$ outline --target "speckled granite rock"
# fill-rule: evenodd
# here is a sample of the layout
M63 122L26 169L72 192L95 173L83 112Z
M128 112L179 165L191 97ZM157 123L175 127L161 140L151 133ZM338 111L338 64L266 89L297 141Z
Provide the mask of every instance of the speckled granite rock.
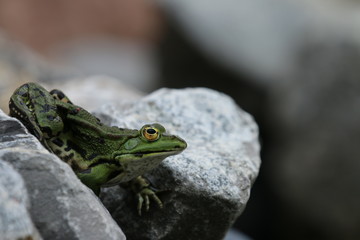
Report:
M137 102L129 103L119 108L108 105L101 108L97 115L111 125L115 125L131 128L140 128L144 123L158 122L163 124L170 133L178 135L185 139L189 148L179 155L167 158L158 168L146 175L158 189L172 189L159 195L164 203L164 209L160 210L153 204L149 212L141 217L137 216L135 199L118 187L103 189L102 201L122 228L129 239L219 239L223 238L230 226L243 210L249 197L251 187L258 173L260 163L258 138L258 129L251 116L239 109L230 97L207 88L177 90L162 89L155 92Z
M11 165L5 162L0 159L0 235L2 240L29 239L38 240L42 239L34 226L28 211L29 205L28 197L24 182L20 175L11 166Z
M0 110L0 159L9 163L23 176L30 199L30 214L43 239L125 239L123 233L97 198L90 190L79 181L69 166L43 148L36 138L29 134L17 120L9 117Z

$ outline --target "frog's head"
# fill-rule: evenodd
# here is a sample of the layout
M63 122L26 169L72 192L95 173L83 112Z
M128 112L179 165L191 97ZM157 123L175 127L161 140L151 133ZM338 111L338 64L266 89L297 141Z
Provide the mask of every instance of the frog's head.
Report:
M167 134L165 128L159 124L155 123L153 124L144 125L139 131L136 137L130 138L123 144L121 150L116 152L114 155L115 160L122 166L123 172L117 177L116 181L123 182L131 180L133 178L143 174L146 172L151 170L159 165L166 157L178 154L184 150L187 146L187 143L182 139L174 135Z

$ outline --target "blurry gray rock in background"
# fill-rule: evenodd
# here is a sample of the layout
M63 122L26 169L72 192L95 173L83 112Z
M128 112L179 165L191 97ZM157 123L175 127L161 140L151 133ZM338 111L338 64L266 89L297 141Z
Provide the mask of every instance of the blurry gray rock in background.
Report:
M19 173L17 173L10 165L0 159L0 235L2 240L30 239L37 240L42 239L35 228L28 211L29 207L28 195L25 186L24 182Z
M45 149L36 138L28 133L19 121L6 115L0 110L0 159L9 163L20 173L24 180L30 199L30 211L31 217L35 225L44 239L119 239L126 239L121 230L91 190L81 183L70 167ZM6 189L12 189L18 185L8 185ZM24 222L28 216L25 211L23 218ZM3 207L5 202L0 203ZM12 226L16 227L16 224L7 226ZM10 190L8 194L12 194Z
M66 68L78 71L88 76L95 75L107 75L120 80L126 84L142 91L148 91L154 89L158 84L158 65L153 46L149 44L137 42L125 41L121 41L109 38L91 38L87 38L74 41L70 41L59 44L53 48L50 54L53 61Z
M225 237L224 240L250 240L252 239L242 233L234 229L230 229L230 230Z
M152 203L150 212L146 213L140 218L136 211L136 199L129 197L119 188L104 189L102 196L103 202L129 239L222 239L230 227L244 209L250 195L250 189L258 173L260 164L257 126L250 115L238 108L231 98L214 90L199 88L181 90L161 89L137 101L119 108L115 108L111 105L104 106L97 113L98 117L102 119L110 125L139 129L144 123L159 122L164 125L168 132L184 138L188 144L188 148L181 154L168 158L157 168L146 175L157 189L170 189L159 196L164 201L164 208L160 210Z
M272 80L267 84L271 84L290 73L293 69L297 69L296 57L302 49L303 42L309 39L317 39L322 42L326 42L330 34L344 34L356 40L360 45L360 36L357 30L360 24L359 12L360 6L353 2L319 1L304 0L300 1L276 0L226 0L219 2L209 2L205 0L194 1L190 0L175 1L171 0L158 0L168 14L177 21L189 39L210 58L240 74L247 73L256 77L252 80L260 82Z
M18 42L15 41L5 34L0 31L0 109L7 111L9 99L12 93L17 87L26 82L36 82L40 81L45 82L52 82L61 79L65 79L70 77L80 75L76 73L50 62L39 56Z
M360 3L356 1L296 1L274 0L235 1L227 0L219 2L158 0L163 5L170 19L174 19L182 34L168 37L163 64L165 75L164 82L173 79L178 81L167 86L215 86L234 97L240 105L254 116L259 124L264 145L262 170L254 189L255 193L244 214L240 218L242 224L236 225L244 231L244 225L251 223L251 233L259 239L273 238L278 239L359 239L360 199L359 176L360 169L359 160L360 152L358 146L360 135L358 128L359 119L360 39ZM185 79L195 73L196 77L183 85L180 79ZM254 97L244 98L244 92L251 92ZM179 35L190 42L187 46ZM192 66L191 71L186 68L189 61ZM179 48L187 55L175 51ZM247 85L243 82L256 83ZM194 48L183 48L190 45Z
M360 217L360 191L359 182L360 164L359 160L360 152L359 144L360 134L359 126L360 118L360 49L357 43L340 39L330 39L328 44L309 43L303 50L303 55L298 58L298 71L294 72L292 84L284 82L273 89L269 104L269 110L276 118L273 124L276 128L277 140L273 143L270 157L273 161L271 179L274 186L276 191L287 204L287 208L283 210L285 215L283 221L292 215L297 217L297 223L290 227L289 233L303 231L302 225L311 226L319 231L323 239L360 239L359 221Z
M57 88L64 92L70 99L75 104L84 108L89 111L97 109L101 106L110 102L115 105L129 101L135 101L145 94L144 93L126 84L118 79L111 77L103 75L94 75L94 76L83 78L79 78L67 79L66 81L47 83L43 84L49 92L52 89Z

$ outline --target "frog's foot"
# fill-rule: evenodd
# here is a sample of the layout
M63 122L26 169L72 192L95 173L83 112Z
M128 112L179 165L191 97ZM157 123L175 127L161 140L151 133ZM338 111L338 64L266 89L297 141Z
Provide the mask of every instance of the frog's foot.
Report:
M157 205L161 208L163 208L163 204L156 194L152 189L148 188L145 188L140 191L140 192L136 194L136 196L138 200L137 211L138 209L138 213L141 217L141 211L144 203L145 201L145 210L148 211L149 209L150 203L150 199L156 202Z
M136 194L136 198L137 196L138 203L137 207L138 213L141 217L141 211L143 207L144 206L145 206L145 210L148 211L150 207L150 200L153 200L161 209L163 206L163 204L156 194L156 192L160 192L153 188L152 189L150 182L146 179L140 176L131 181L130 184L131 184L131 188Z

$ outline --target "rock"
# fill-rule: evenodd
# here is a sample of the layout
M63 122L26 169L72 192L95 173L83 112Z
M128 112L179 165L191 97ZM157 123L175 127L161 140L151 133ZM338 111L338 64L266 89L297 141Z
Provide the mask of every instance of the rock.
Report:
M120 229L100 202L93 192L80 182L69 166L54 155L45 150L36 138L28 133L24 128L16 119L9 117L0 111L0 159L10 163L23 176L30 198L30 214L36 226L44 239L125 239L125 237Z
M8 107L8 101L13 91L17 87L26 82L34 82L39 81L46 82L69 78L71 76L79 75L80 74L73 71L68 71L61 67L50 63L22 45L18 42L14 41L0 31L0 109L7 111Z
M7 163L0 159L0 229L1 239L4 240L29 239L38 240L42 239L34 226L28 211L29 205L28 197L24 182L20 175Z
M136 102L128 103L119 108L108 105L101 108L96 114L109 124L130 128L140 128L144 123L158 122L164 125L168 132L178 135L187 141L188 147L183 153L166 159L161 165L145 176L159 189L170 190L159 195L164 203L164 208L160 210L153 203L149 212L145 212L141 217L137 216L135 199L118 187L104 189L101 197L103 202L129 239L219 239L223 238L231 225L244 209L249 197L251 187L258 173L260 164L258 136L258 129L251 116L239 109L232 99L225 95L209 89L199 88L181 90L161 89Z
M286 76L293 68L297 68L296 58L304 43L310 39L319 42L325 42L336 35L357 39L358 46L360 42L358 35L353 33L360 27L359 14L360 8L358 3L349 4L349 1L316 1L306 0L298 1L276 0L256 0L250 1L244 0L232 1L234 0L214 1L210 2L205 0L194 1L190 0L177 1L169 0L157 0L171 18L175 20L189 39L211 59L243 75L245 71L256 78L250 79L262 83L273 83Z
M224 240L252 240L249 237L238 231L234 229L230 229L230 230L225 237Z
M123 101L133 101L138 99L144 94L138 90L132 88L121 81L112 77L99 75L100 76L94 76L83 78L70 79L66 81L58 82L50 84L43 84L46 89L50 91L55 88L59 89L65 93L75 104L84 108L89 111L92 111L109 102L116 104L119 98Z
M360 211L358 205L360 201L360 191L358 180L360 169L359 129L360 115L359 102L360 80L360 50L355 42L342 39L333 39L328 45L314 43L303 50L303 55L299 60L299 70L292 75L293 83L285 82L272 90L269 100L269 116L275 116L273 127L276 131L276 138L267 146L272 149L271 165L268 182L272 184L274 189L282 202L286 202L286 209L281 209L285 213L280 225L284 227L282 234L286 238L297 239L360 239L360 231L359 227ZM312 233L312 238L308 236L310 228Z

